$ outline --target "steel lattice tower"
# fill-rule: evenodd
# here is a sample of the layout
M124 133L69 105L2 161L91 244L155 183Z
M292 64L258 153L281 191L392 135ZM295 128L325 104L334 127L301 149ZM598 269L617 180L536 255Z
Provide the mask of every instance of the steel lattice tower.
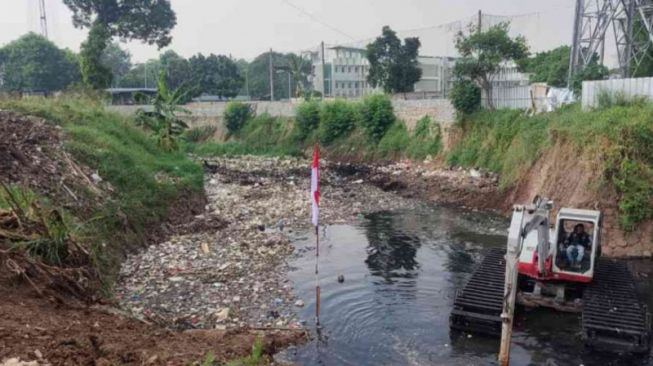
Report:
M653 0L576 0L575 16L572 47L570 57L569 82L573 75L597 57L599 62L603 63L606 38L613 34L617 53L619 68L623 77L629 77L635 72L645 58L651 57L649 51L653 45Z

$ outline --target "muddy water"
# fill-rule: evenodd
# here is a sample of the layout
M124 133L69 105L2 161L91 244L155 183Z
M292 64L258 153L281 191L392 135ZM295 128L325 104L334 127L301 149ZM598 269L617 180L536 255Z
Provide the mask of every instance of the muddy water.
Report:
M496 217L441 208L424 208L417 210L375 213L367 216L354 225L328 226L321 231L320 277L322 290L321 309L322 330L313 341L304 346L287 351L281 358L306 365L495 365L498 340L481 337L449 334L448 319L456 290L462 287L485 248L505 246L507 222ZM627 358L617 355L599 355L586 351L580 341L579 316L543 310L529 311L523 310L517 316L511 357L513 365L649 365L648 358ZM313 236L308 235L296 237L297 256L291 262L290 276L294 283L296 294L307 304L299 310L302 319L314 330L314 257ZM345 283L338 283L337 276L344 275Z

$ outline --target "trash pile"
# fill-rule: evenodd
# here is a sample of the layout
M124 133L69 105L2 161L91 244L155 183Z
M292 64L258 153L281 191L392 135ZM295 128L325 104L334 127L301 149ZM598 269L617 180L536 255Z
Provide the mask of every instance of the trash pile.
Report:
M291 233L310 231L309 211L310 207L309 194L310 161L294 158L271 158L244 156L235 158L213 158L203 162L205 170L205 189L208 200L206 211L198 220L214 220L227 223L223 228L175 236L163 243L151 246L143 252L129 257L122 266L116 294L122 306L137 317L178 329L199 328L228 329L242 327L267 328L299 328L303 326L297 319L294 308L304 305L293 298L292 285L286 277L288 268L285 260L294 250L288 238ZM323 163L328 168L321 170L321 223L328 224L350 222L366 212L407 208L412 207L415 203L368 184L358 177L343 176Z

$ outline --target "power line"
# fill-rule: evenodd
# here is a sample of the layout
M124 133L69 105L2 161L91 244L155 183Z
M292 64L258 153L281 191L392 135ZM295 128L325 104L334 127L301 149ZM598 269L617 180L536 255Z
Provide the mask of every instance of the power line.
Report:
M291 2L287 0L280 0L284 3L292 7L298 11L321 25L330 29L335 32L352 40L354 40L354 37L323 21L318 18L314 15L300 7Z

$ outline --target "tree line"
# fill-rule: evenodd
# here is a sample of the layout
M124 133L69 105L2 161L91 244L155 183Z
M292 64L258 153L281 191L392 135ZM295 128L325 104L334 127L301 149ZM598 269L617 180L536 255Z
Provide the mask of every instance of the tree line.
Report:
M60 48L41 36L30 33L0 48L0 90L13 92L62 90L74 84L80 84L95 89L114 87L156 87L161 72L170 88L183 90L187 99L205 94L226 98L245 95L255 99L270 99L270 58L273 66L274 95L276 99L301 95L309 86L309 76L313 71L309 60L292 53L265 52L250 62L224 55L198 53L187 59L169 49L157 58L141 63L132 63L130 54L112 41L117 38L124 40L137 40L162 48L171 43L170 33L178 21L169 0L148 1L92 0L62 0L72 12L72 22L75 27L89 29L87 38L81 45L79 54ZM455 46L460 56L454 65L454 96L464 96L465 104L476 105L482 91L491 100L492 87L491 78L505 63L514 62L520 70L531 74L531 81L544 81L554 86L564 86L568 69L569 47L565 46L531 56L524 37L511 38L508 34L508 23L502 23L485 30L479 30L470 25L469 32L460 32L455 39ZM382 88L385 93L403 93L413 91L415 83L420 80L422 72L418 64L420 42L418 38L405 38L402 42L390 27L384 26L381 35L366 47L365 53L370 65L367 81L374 87ZM609 71L598 62L598 58L580 72L572 82L572 87L578 89L581 81L605 78ZM653 62L649 62L640 67L638 76L653 75Z

